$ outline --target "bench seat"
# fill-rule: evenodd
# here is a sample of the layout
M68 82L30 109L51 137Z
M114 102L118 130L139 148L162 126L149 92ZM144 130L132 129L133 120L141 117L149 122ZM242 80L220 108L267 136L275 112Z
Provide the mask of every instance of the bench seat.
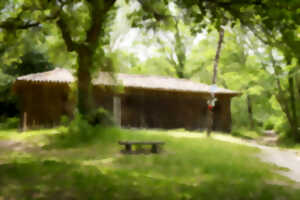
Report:
M159 141L119 141L119 144L125 146L125 149L121 152L128 153L139 153L139 151L134 151L132 150L132 146L135 146L139 148L137 149L141 149L142 146L147 146L147 145L151 146L151 148L150 152L153 153L159 153L161 149L161 146L165 144L165 142Z

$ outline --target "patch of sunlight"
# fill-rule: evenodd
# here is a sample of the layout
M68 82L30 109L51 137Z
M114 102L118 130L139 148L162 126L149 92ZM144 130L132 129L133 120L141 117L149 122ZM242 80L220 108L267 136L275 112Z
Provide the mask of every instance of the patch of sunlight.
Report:
M111 158L100 159L94 160L87 160L82 162L83 165L90 165L97 166L103 164L109 164L115 161L117 159L113 157L109 157Z
M10 152L12 153L7 153L4 155L0 155L0 163L10 163L15 162L22 163L26 163L31 161L34 160L34 156L28 153L22 152Z
M167 131L166 134L174 137L178 137L195 138L205 138L207 137L205 132L193 132L178 130L170 130L172 131ZM244 144L246 142L238 138L235 138L235 137L228 134L225 135L225 134L213 132L210 137L214 139L225 141L229 142L236 143Z
M216 133L212 135L212 138L215 139L223 141L228 142L239 144L248 145L249 142L246 141L239 138L233 137L235 136L228 135L217 133Z
M50 135L57 134L59 133L58 129L43 129L41 130L37 130L25 132L21 134L17 135L19 136L15 138L21 140L22 140L37 136L41 135L45 136L46 135Z
M173 130L167 131L164 133L173 137L177 137L192 138L198 138L200 139L207 138L206 133L204 132L191 132L184 130L178 129L180 130ZM229 134L220 133L216 132L213 132L210 137L213 139L232 143L245 145L249 145L249 142L240 138L235 137Z
M0 130L0 137L4 139L9 139L17 141L20 141L29 139L33 138L37 136L44 136L56 134L60 134L59 133L58 129L48 129L32 130L24 132L20 132L16 129L12 129L14 130Z

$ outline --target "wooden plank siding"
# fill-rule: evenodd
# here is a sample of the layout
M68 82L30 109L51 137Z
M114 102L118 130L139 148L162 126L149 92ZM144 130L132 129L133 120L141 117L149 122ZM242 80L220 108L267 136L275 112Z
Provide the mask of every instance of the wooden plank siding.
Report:
M191 130L202 130L208 128L207 113L208 115L207 101L210 97L210 86L189 80L177 79L168 77L121 74L116 74L114 78L110 73L101 72L93 82L94 105L95 109L102 107L109 111L119 126L130 127L158 128L169 129L183 128ZM55 126L59 124L63 115L72 117L76 102L76 98L75 94L71 94L70 84L74 83L75 79L70 71L65 69L57 68L55 70L18 77L13 87L15 92L19 97L20 108L22 119L20 125L24 128L37 128L41 126L48 127ZM230 102L232 97L240 95L241 93L222 88L218 88L216 95L218 99L213 114L213 129L220 131L229 132L231 128L231 119Z

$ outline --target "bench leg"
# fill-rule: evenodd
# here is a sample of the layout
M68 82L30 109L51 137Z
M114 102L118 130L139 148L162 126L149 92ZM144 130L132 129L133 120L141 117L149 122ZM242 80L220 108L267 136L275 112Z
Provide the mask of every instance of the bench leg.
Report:
M151 152L154 153L158 153L158 145L154 144L152 144Z
M127 152L131 152L132 149L130 144L126 144L125 147L125 151Z

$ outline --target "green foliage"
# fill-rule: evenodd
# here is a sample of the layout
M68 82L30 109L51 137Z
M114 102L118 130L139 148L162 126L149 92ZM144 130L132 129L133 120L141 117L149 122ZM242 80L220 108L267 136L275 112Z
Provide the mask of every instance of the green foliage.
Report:
M0 105L1 110L0 112L0 116L5 117L12 117L18 115L18 108L16 96L12 93L12 86L17 77L20 76L32 73L48 71L54 68L54 67L47 59L44 54L34 49L30 48L24 53L24 55L20 57L20 62L13 62L9 65L0 64ZM4 59L3 57L0 58Z
M234 28L229 28L225 33L225 42L222 51L219 67L218 85L234 90L240 91L242 92L242 96L232 99L232 107L233 125L240 127L250 127L251 123L250 118L250 114L248 111L248 98L251 99L250 105L252 108L252 116L255 126L264 126L264 123L271 123L275 125L278 121L277 118L281 118L285 116L276 100L276 82L273 74L266 69L266 65L270 65L270 60L267 53L263 50L267 47L263 44L248 31L247 31L237 26ZM217 43L216 38L216 32L212 32L204 35L204 39L200 40L199 45L195 47L192 51L189 63L191 72L194 72L192 78L205 83L210 83L210 79L212 72L213 59L215 50ZM259 48L261 52L257 52Z
M274 123L273 125L272 121L267 121L266 123L265 121L263 128L266 130L273 130L274 128Z
M114 6L115 0L87 1L82 0L60 1L50 1L38 0L31 2L27 1L8 1L2 5L0 18L1 40L6 40L7 44L19 42L23 35L32 32L38 32L39 37L39 42L44 43L46 40L50 45L48 46L64 51L64 54L57 55L58 60L66 55L66 50L73 53L68 54L70 61L64 62L78 67L78 83L84 85L91 85L91 75L95 70L95 68L110 66L105 63L103 46L107 43L108 34L110 30L110 24L114 16ZM93 109L91 108L92 102L91 93L85 86L78 89L78 105L80 113L88 113ZM21 48L14 48L21 53L24 49L24 46L20 44ZM17 61L16 56L12 56L14 61ZM77 63L73 62L77 55ZM56 55L62 51L55 51ZM14 38L17 38L17 42L14 42ZM53 59L53 51L51 54Z
M273 56L269 55L268 61L260 63L265 70L276 76L277 91L273 93L280 104L281 110L286 116L286 121L289 125L290 132L294 134L289 135L300 141L300 134L298 130L299 124L298 120L299 110L299 91L296 95L294 91L299 90L294 86L295 78L294 73L299 73L299 60L300 50L299 29L300 21L298 20L300 13L298 11L298 0L288 1L279 1L275 3L271 0L261 1L252 1L242 0L237 3L235 0L223 1L205 1L191 0L187 1L177 0L175 2L182 8L186 9L186 15L191 16L192 21L200 24L206 19L218 30L220 26L226 24L232 27L240 26L247 27L247 31L253 33L265 46L259 45L253 48L253 52L247 52L250 54L256 52L267 55L265 47L276 48L283 56L282 63L275 62ZM267 84L265 90L254 88L254 84L257 84L258 80L266 80L262 73L250 75L248 70L249 77L254 82L248 81L252 85L246 89L248 95L257 95L266 91ZM230 58L240 63L244 63L247 53L237 57L235 56ZM268 117L261 112L259 115L259 121L263 121ZM245 46L241 43L234 49L243 49ZM271 61L273 66L275 73L269 70ZM242 79L240 84L245 84L248 80ZM253 40L248 38L245 42L253 42ZM274 83L274 77L268 79ZM277 53L274 57L281 57ZM283 86L284 82L287 82L287 86ZM253 69L258 67L253 64ZM230 66L235 66L230 63ZM197 27L194 29L197 31ZM208 27L208 33L210 28ZM227 75L233 75L231 73Z
M171 25L175 23L174 22L169 9L167 9L168 3L167 1L156 1L154 2L150 0L145 0L141 1L138 1L139 5L138 9L134 10L135 11L128 15L128 17L130 20L133 27L152 29L154 30L159 29L169 29L170 24Z
M61 145L71 146L93 142L96 140L100 140L102 143L116 141L119 137L118 129L107 128L108 126L114 124L110 116L106 110L100 108L94 114L89 117L91 121L87 121L87 119L82 117L82 115L76 112L73 120L69 124L67 129L64 125L59 129L62 133L61 137L59 137L57 142Z
M18 128L18 127L20 123L20 119L16 117L10 117L12 118L7 118L2 122L0 124L0 129L14 129Z
M12 76L16 77L28 74L33 73L48 71L52 70L54 68L53 64L49 63L49 62L44 54L35 50L28 50L30 51L24 53L24 55L20 57L21 62L19 63L14 63L10 66L7 66L3 67L4 73L5 73Z
M132 53L131 53L117 49L117 50L114 51L107 54L106 56L111 62L112 68L115 69L116 72L123 73L129 73L135 70L134 69L134 68L138 68L140 66L140 62L138 58Z
M91 116L88 116L89 124L94 125L101 124L103 126L112 126L114 125L114 121L111 113L103 108L100 107L94 112L89 115Z
M299 150L300 148L300 144L297 142L292 138L285 134L281 134L277 142L278 146L284 148L294 149Z

